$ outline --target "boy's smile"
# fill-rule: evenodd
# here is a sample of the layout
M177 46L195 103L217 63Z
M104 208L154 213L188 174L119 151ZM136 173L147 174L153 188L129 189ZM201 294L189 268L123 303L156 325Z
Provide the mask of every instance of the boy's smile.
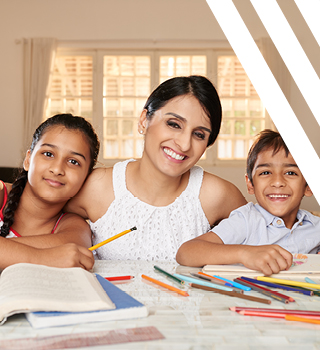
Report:
M254 194L259 205L273 215L282 218L287 228L291 229L296 220L297 213L303 196L312 196L312 193L293 158L290 153L286 156L285 150L283 149L273 155L273 149L267 149L259 153L253 169L252 176L253 183L252 184L246 175L246 180L249 194Z

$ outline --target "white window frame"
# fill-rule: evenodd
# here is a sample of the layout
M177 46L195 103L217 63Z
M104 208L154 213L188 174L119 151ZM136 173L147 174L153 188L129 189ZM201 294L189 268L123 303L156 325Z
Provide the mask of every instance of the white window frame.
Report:
M93 100L92 123L102 143L103 143L103 59L104 55L150 55L151 71L150 81L151 91L159 85L159 66L160 56L167 55L207 55L207 76L216 87L217 85L217 62L218 56L225 55L235 55L227 41L205 41L201 42L185 41L170 41L160 42L138 41L129 42L125 41L109 42L82 42L80 46L75 42L59 43L57 55L70 56L83 55L92 56L93 62ZM212 146L207 149L205 159L200 159L198 163L202 168L215 166L224 167L244 167L246 162L245 159L238 159L226 160L218 159L217 141ZM100 150L99 161L107 166L111 166L124 159L103 159L103 152ZM275 129L274 124L266 111L265 114L265 127Z

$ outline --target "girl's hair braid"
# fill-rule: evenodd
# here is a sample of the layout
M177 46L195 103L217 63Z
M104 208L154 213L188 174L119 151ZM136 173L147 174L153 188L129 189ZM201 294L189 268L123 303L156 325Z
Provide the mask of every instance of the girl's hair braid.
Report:
M4 214L3 223L1 230L0 236L5 237L9 234L10 228L14 221L14 213L18 206L19 202L27 181L28 172L22 169L18 175L12 186L12 188L8 196L7 204L3 214Z

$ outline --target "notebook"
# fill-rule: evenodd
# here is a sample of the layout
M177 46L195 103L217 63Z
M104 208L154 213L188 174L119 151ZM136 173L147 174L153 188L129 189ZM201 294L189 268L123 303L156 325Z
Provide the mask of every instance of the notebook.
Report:
M112 321L128 319L140 318L148 316L148 311L147 307L98 274L96 276L101 285L115 306L115 309L97 311L81 312L35 312L27 313L26 317L30 324L35 328L43 328L47 327L68 325L91 322Z
M320 254L293 254L293 263L289 270L281 272L277 274L273 274L272 277L278 276L304 274L320 274ZM206 273L212 274L212 273L224 275L237 275L241 274L243 276L260 276L263 274L261 272L249 269L244 266L240 264L234 265L205 265L202 270Z

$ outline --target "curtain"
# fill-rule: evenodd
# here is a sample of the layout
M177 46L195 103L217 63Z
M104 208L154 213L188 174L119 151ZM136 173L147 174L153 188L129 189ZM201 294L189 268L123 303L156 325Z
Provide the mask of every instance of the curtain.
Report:
M32 136L35 130L42 121L44 113L47 93L49 85L50 74L53 68L54 60L57 44L57 40L53 38L29 38L23 40L23 53L24 95L24 149L27 149L30 145Z
M270 38L266 37L260 39L260 48L261 52L265 59L270 69L278 83L288 101L290 102L290 93L291 79L291 75L275 46Z

